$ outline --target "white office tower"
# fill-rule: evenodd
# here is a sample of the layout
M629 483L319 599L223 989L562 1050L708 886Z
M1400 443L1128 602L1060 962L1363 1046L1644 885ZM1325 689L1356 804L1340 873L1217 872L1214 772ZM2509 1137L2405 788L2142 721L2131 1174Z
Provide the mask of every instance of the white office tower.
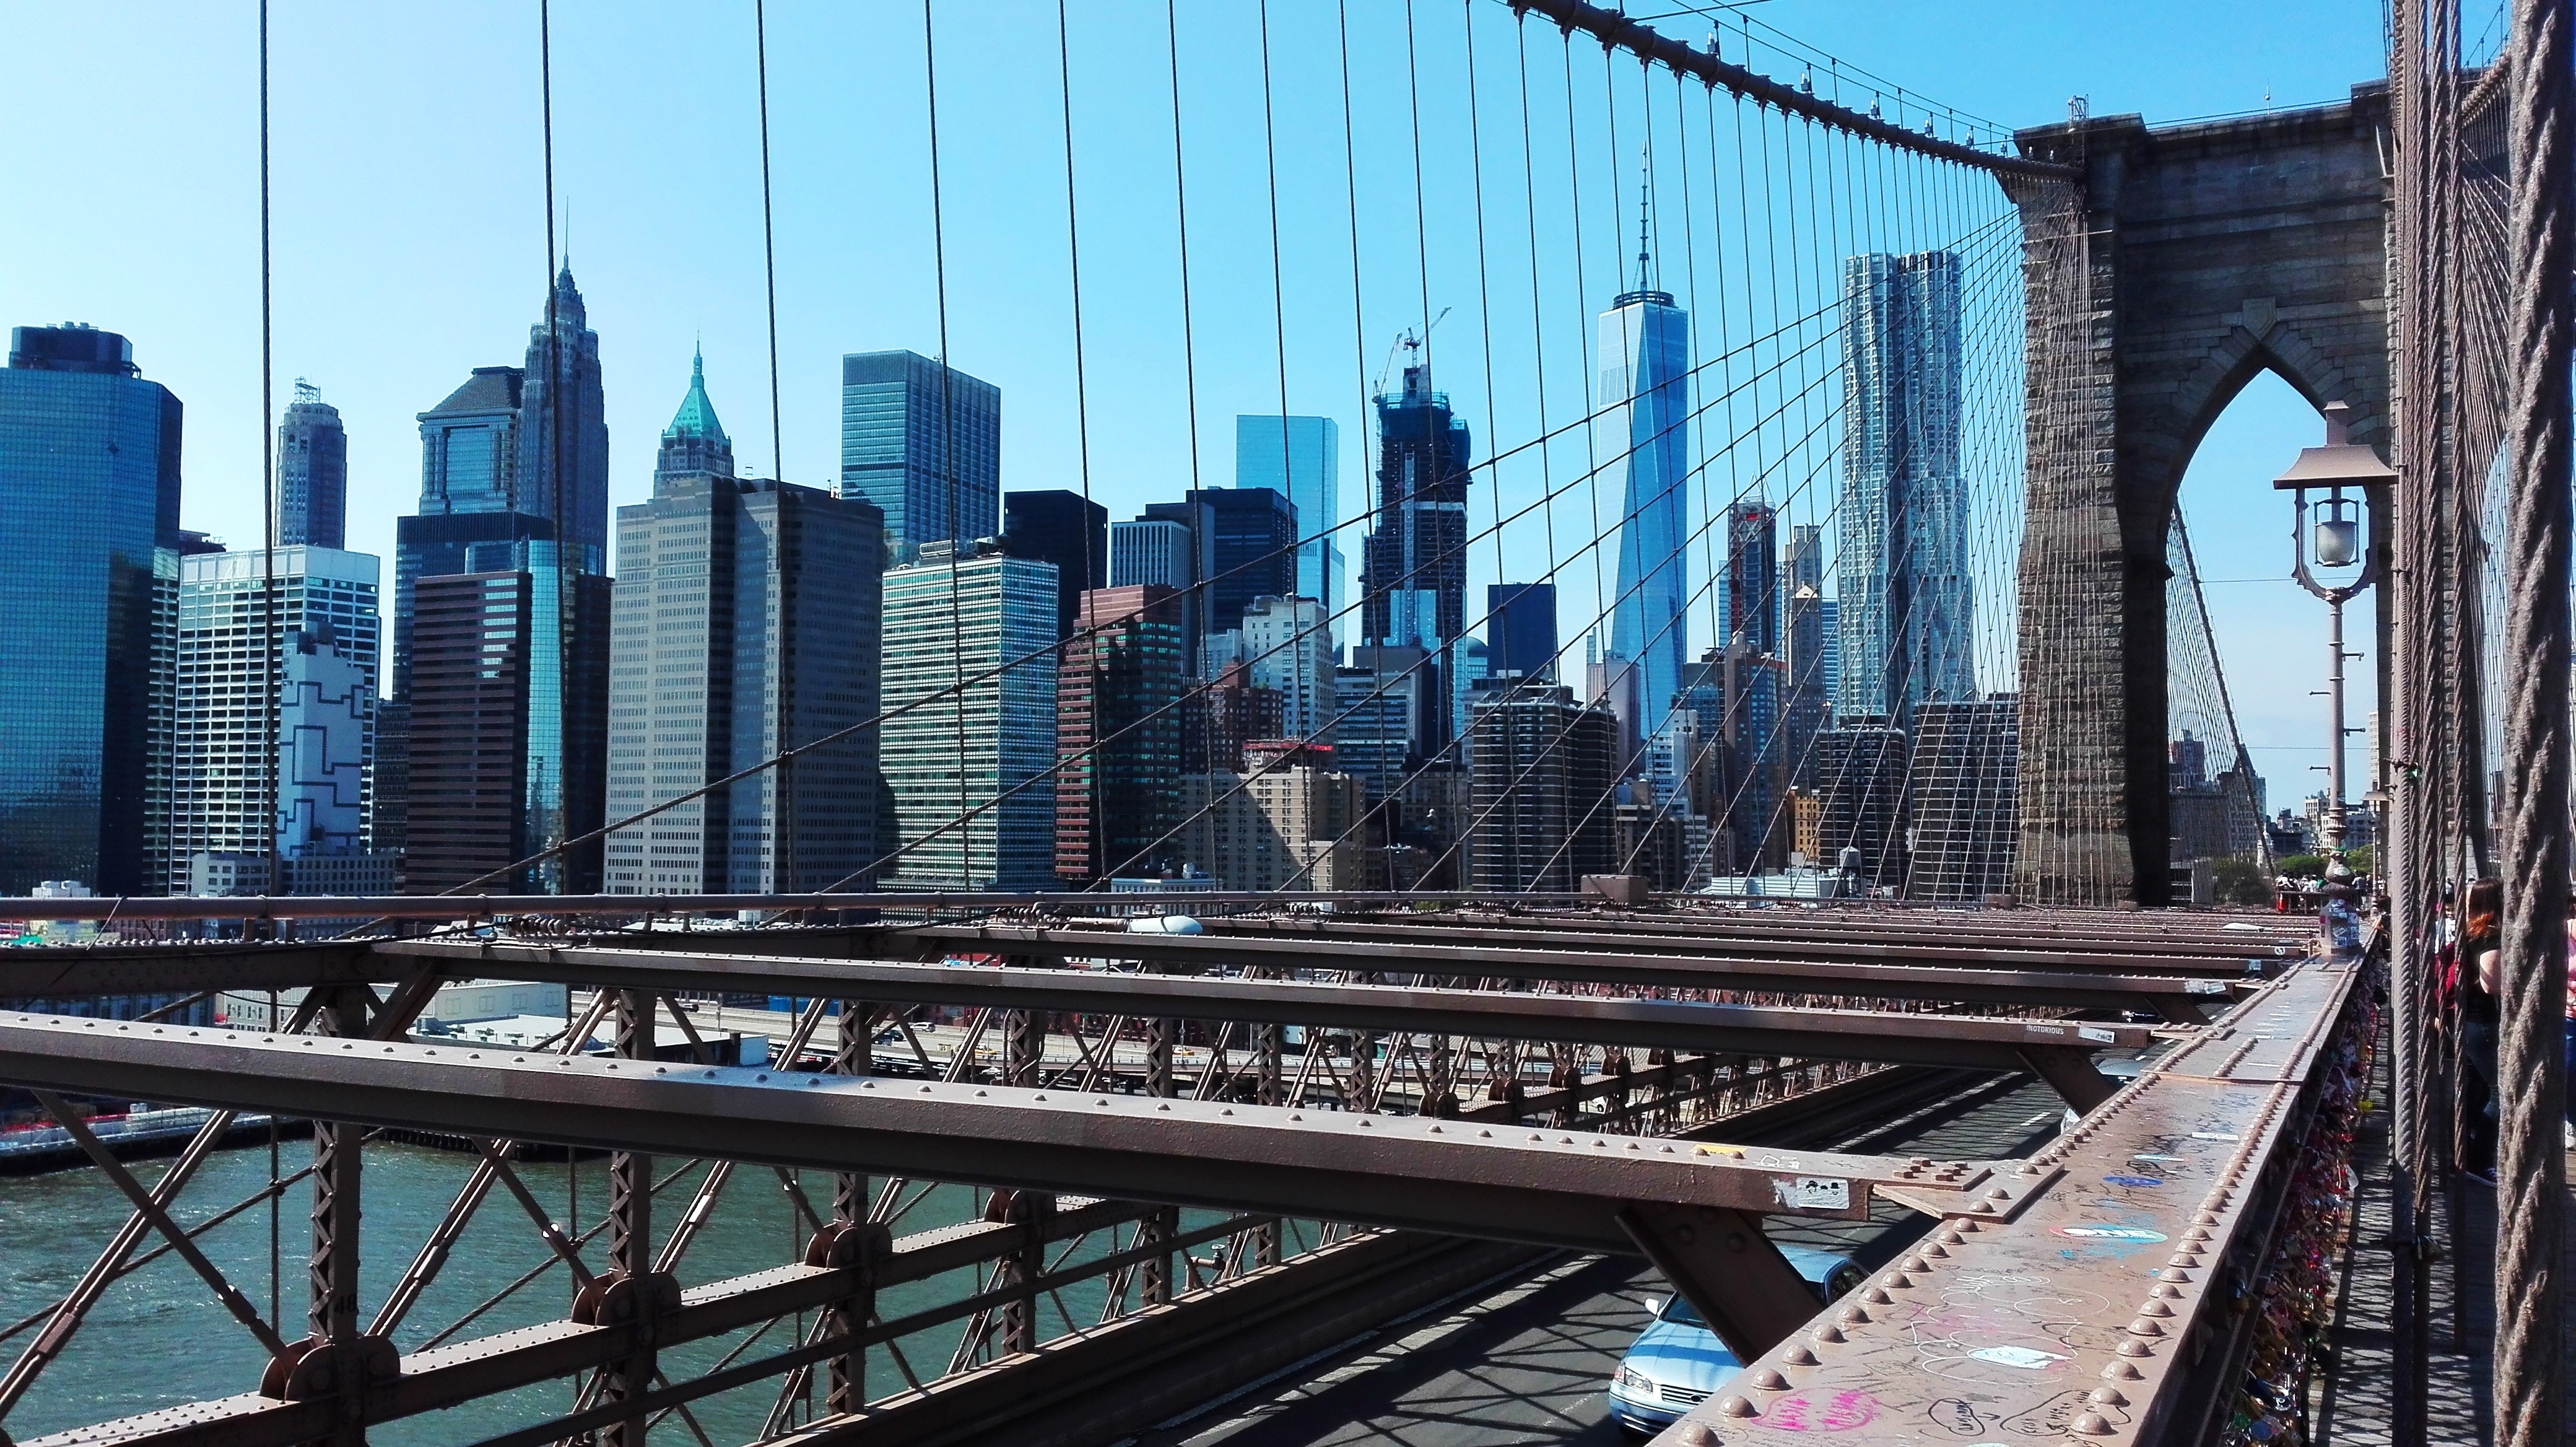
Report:
M1055 787L1045 777L1056 759L1056 566L1004 555L991 539L979 542L924 544L919 561L884 574L883 706L888 713L880 745L881 765L894 806L901 855L880 883L905 890L1035 890L1053 887Z
M270 673L271 629L263 600L271 596L272 565L260 550L198 554L181 558L169 869L174 887L222 892L381 893L391 890L391 860L367 855L367 805L377 698L379 559L311 545L274 549L276 670ZM280 862L275 881L269 879L266 858L272 846Z
M1276 690L1282 697L1282 737L1328 744L1336 709L1336 659L1321 603L1308 597L1286 598L1265 595L1256 599L1244 616L1240 647L1255 685Z
M1172 519L1142 518L1110 524L1109 586L1160 585L1186 592L1197 584L1195 541L1188 525Z

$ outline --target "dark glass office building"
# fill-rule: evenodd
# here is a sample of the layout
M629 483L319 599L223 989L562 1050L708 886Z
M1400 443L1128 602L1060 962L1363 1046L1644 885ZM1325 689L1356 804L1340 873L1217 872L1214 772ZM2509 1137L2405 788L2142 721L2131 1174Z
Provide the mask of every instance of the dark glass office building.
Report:
M394 617L391 692L397 702L410 696L417 588L421 579L467 572L468 550L478 545L554 540L553 524L544 517L507 511L397 517Z
M1530 681L1552 681L1559 645L1554 584L1490 584L1487 589L1488 675L1498 677L1513 672Z
M467 571L419 579L408 749L409 793L401 878L406 893L435 893L469 883L603 824L609 586L605 577L572 573L572 607L560 603L564 578L551 541L482 543L468 550ZM596 841L527 869L484 881L490 892L591 893L601 890L601 849Z
M1057 489L1011 492L1003 500L1003 537L1008 554L1054 564L1058 575L1058 638L1072 635L1084 591L1107 587L1108 565L1107 509L1070 490Z
M345 547L347 448L345 431L337 409L322 401L319 389L299 378L294 387L294 398L280 421L277 454L277 539L281 546L309 545L338 550Z
M0 571L0 657L7 660L13 683L0 694L0 893L25 895L40 880L77 880L103 895L162 892L176 617L182 407L168 389L140 377L129 342L118 334L70 325L14 328L6 369L0 369L0 552L15 564Z
M1143 519L1178 522L1190 529L1195 561L1191 595L1184 600L1184 622L1205 636L1242 628L1244 615L1259 596L1294 597L1297 578L1297 516L1286 496L1266 487L1189 490L1181 502L1148 505Z
M895 563L914 561L924 544L946 540L974 540L998 534L999 512L999 388L911 351L845 354L840 495L869 502L881 512Z
M1375 526L1364 544L1362 581L1362 637L1367 644L1434 647L1461 635L1466 568L1467 504L1472 449L1469 427L1453 414L1447 394L1431 390L1427 366L1406 366L1401 392L1376 398L1381 437Z
M1780 654L1779 614L1780 580L1777 512L1759 502L1737 502L1726 509L1727 554L1721 576L1721 646L1742 640L1757 654Z
M586 325L586 308L567 266L557 275L547 311L532 327L524 365L517 442L518 510L558 520L557 536L569 545L576 569L586 574L607 572L609 445L597 333Z
M1167 587L1142 585L1086 591L1082 598L1081 631L1066 648L1058 676L1056 719L1059 769L1056 782L1055 873L1071 886L1151 870L1179 852L1179 778L1182 753L1183 644L1177 594Z
M519 480L519 422L525 375L517 366L475 367L467 380L432 409L417 415L422 443L422 484L419 511L423 516L518 511L541 513L531 493Z

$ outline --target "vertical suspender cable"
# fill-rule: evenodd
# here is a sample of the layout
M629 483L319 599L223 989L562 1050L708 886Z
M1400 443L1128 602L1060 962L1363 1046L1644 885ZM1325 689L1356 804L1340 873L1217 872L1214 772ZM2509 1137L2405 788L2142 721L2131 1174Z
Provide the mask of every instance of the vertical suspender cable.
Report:
M268 821L262 835L268 863L268 891L280 893L276 839L280 792L278 734L282 678L275 575L276 529L276 478L273 417L273 362L270 203L270 116L268 2L262 0L258 10L261 297L263 501L263 614L266 636L265 771ZM280 1287L282 1255L279 1124L273 1111L269 1123L270 1175L269 1218L270 1298L269 1322L273 1330L280 1326ZM272 992L268 1027L277 1029L277 1006Z
M563 726L571 695L573 591L575 530L566 484L564 426L567 404L556 267L558 263L551 109L550 0L540 0L541 100L547 255L547 384L545 418L551 454L551 507L555 539L555 647L557 667L555 715L558 807L562 801L564 765L569 762L569 738ZM557 860L554 870L558 891L569 887L570 860ZM564 821L559 806L552 814L559 828ZM536 607L531 599L531 627L535 626ZM517 807L525 812L525 799Z
M758 112L763 200L764 270L773 433L772 477L784 481L783 433L775 275L775 257L765 33L765 0L755 0L755 34ZM774 790L777 801L770 826L772 857L770 892L794 892L803 885L797 865L797 808L794 721L784 705L785 688L772 706L778 708L776 746L781 753Z
M1091 483L1088 437L1087 386L1072 108L1070 93L1069 39L1066 0L1058 0L1059 77L1065 163L1067 229L1077 411L1077 432L1080 487L1085 506L1081 528L1085 588L1101 573L1103 561L1093 557L1090 525ZM1096 755L1085 766L1092 780L1090 803L1095 841L1100 840L1100 809L1104 794ZM1096 640L1090 644L1095 700L1107 668ZM1094 886L1105 883L1121 864L1105 853L1097 853L1101 873ZM1096 636L1096 629L1085 613L1077 612L1076 629ZM1099 747L1097 706L1094 702L1093 747Z
M563 565L569 554L568 521L563 503L563 474L560 424L561 410L558 323L555 281L556 248L551 96L550 0L540 0L540 68L541 130L547 266L547 343L549 359L549 390L547 396L547 423L553 438L552 514L559 589L563 578ZM568 1148L565 1155L569 1234L574 1242L579 1243L579 1192L580 1164L577 1154ZM559 632L557 652L560 666L568 653ZM576 1409L582 1402L582 1388L574 1386ZM565 676L559 665L558 681ZM558 692L559 709L564 695Z
M953 672L952 691L958 812L961 820L969 814L967 773L966 684L963 661L959 547L968 541L960 536L962 494L957 459L944 258L944 214L936 90L936 66L932 0L923 0L926 111L933 224L935 286L940 357L940 444L938 450L946 493L946 528L952 535L948 563L948 598ZM973 889L973 832L961 827L957 843L959 861L955 887ZM997 659L1008 656L998 596L995 617ZM1008 674L993 679L996 695L996 729L999 725L1000 701L1008 692ZM996 883L1002 859L1003 825L994 820ZM997 767L996 789L1001 783Z
M2512 369L2506 430L2513 487L2506 548L2510 579L2506 656L2512 660L2504 764L2502 877L2506 881L2500 976L2503 1025L2498 1074L2504 1109L2499 1133L2495 1339L2493 1398L2498 1447L2534 1447L2559 1441L2565 1426L2563 1233L2566 1202L2562 1020L2566 998L2569 764L2570 285L2576 262L2576 120L2571 114L2571 21L2576 21L2572 0L2515 0L2511 77L2514 178L2510 216L2510 274L2523 279L2513 294L2507 344Z

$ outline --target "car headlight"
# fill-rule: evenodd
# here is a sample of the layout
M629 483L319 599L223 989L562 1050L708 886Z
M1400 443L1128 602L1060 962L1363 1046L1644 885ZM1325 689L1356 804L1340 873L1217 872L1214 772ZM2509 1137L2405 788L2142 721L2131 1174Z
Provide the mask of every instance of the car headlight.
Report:
M1614 1384L1626 1392L1652 1398L1658 1391L1658 1383L1642 1373L1623 1365L1615 1373Z

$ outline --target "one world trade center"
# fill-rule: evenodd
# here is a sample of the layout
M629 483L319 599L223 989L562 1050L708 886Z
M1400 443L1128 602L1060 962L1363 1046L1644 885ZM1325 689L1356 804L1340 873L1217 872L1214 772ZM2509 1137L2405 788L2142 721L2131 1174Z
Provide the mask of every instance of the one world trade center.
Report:
M1639 734L1650 737L1661 729L1680 683L1686 657L1684 559L1689 356L1688 317L1669 293L1651 288L1645 218L1642 209L1636 287L1618 295L1599 319L1595 465L1605 474L1626 477L1619 530L1617 593L1611 603L1611 653L1634 666Z

